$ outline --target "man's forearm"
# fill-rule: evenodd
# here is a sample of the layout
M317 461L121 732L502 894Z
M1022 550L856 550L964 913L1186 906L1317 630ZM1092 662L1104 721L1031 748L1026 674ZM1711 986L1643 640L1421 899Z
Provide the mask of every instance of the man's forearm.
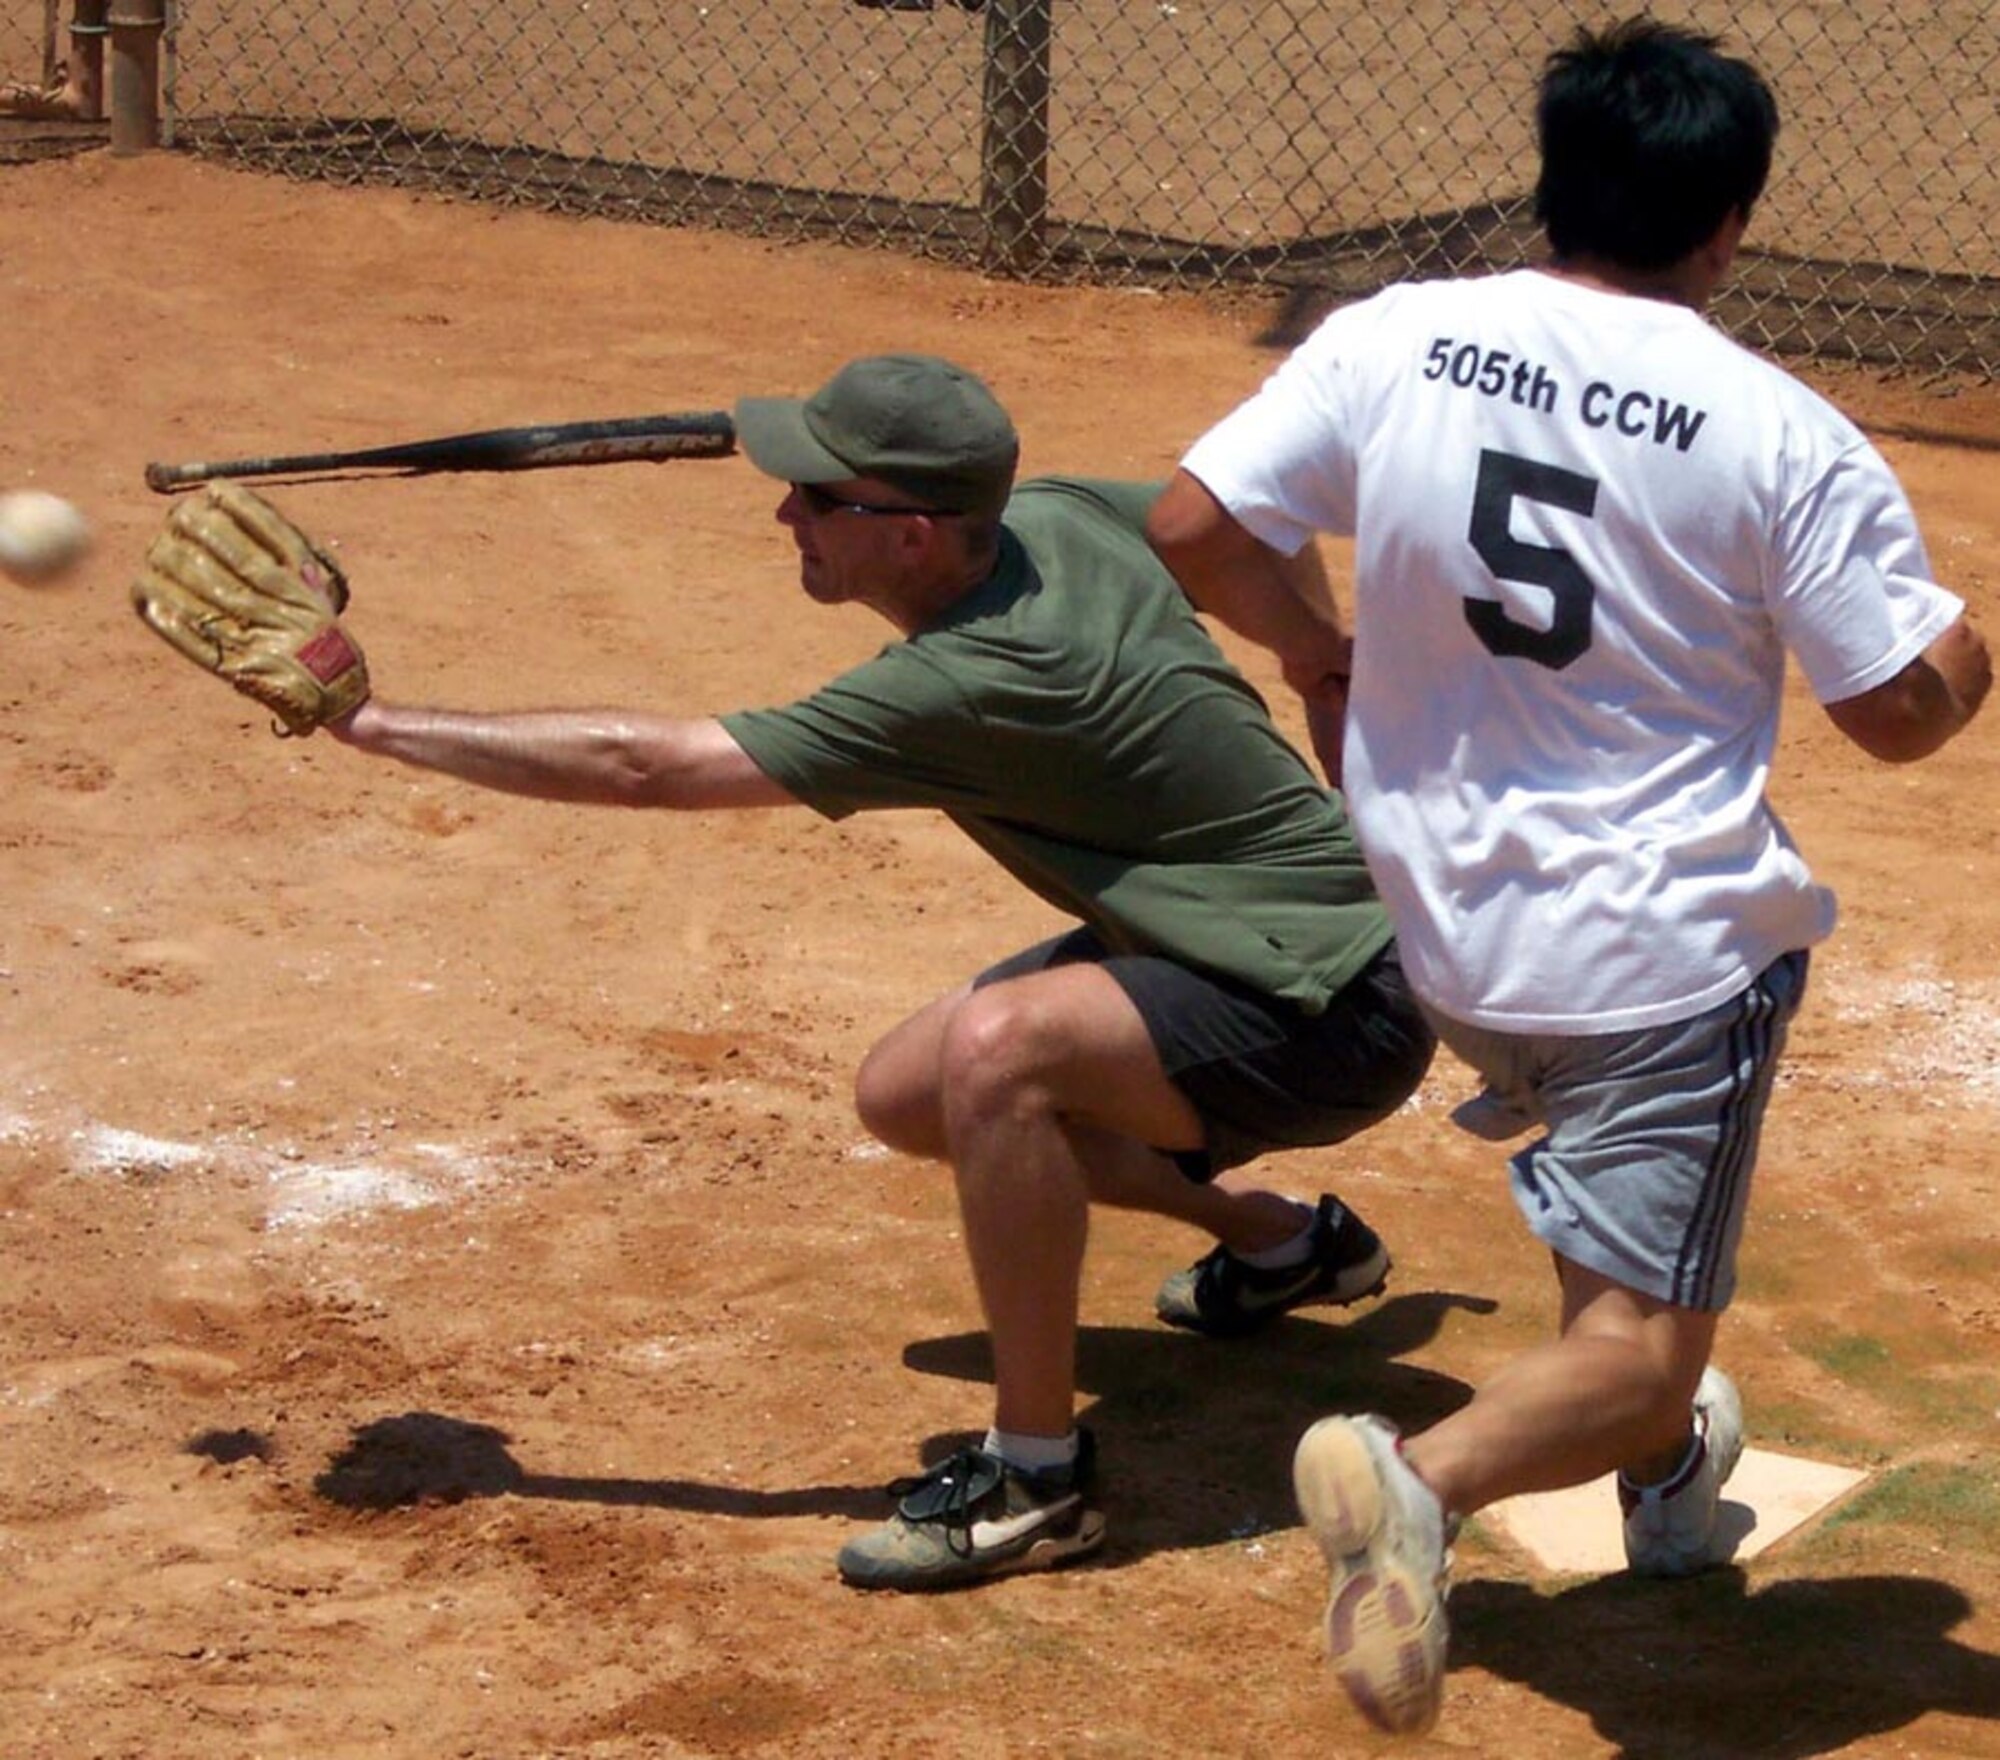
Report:
M1180 471L1156 503L1146 536L1194 604L1201 610L1276 654L1292 687L1310 700L1346 683L1351 645L1342 631L1318 553L1312 546L1289 558L1261 543L1236 521L1198 480Z
M1991 656L1986 642L1966 617L1962 617L1927 650L1925 658L1938 673L1952 700L1953 734L1965 726L1976 715L1987 698L1992 684Z
M1896 678L1856 698L1828 704L1825 711L1842 731L1876 758L1895 764L1921 760L1945 745L1974 718L1991 687L1991 661L1985 642L1966 618L1961 618Z
M671 720L611 710L547 711L488 714L403 706L372 699L330 732L354 748L501 792L566 803L682 808L783 804L790 796L762 775L716 722Z

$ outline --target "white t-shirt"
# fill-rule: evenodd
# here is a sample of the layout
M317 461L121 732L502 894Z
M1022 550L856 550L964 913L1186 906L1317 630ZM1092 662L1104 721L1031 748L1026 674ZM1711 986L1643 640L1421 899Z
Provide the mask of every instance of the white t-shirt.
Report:
M1886 464L1847 418L1787 374L1731 342L1690 309L1523 271L1479 279L1402 285L1332 314L1253 397L1196 443L1184 464L1252 534L1290 555L1319 530L1356 538L1355 655L1343 781L1371 871L1397 920L1407 969L1421 997L1448 1016L1503 1031L1581 1035L1687 1019L1729 998L1775 958L1827 935L1835 911L1765 799L1787 650L1822 703L1852 697L1892 678L1963 613L1962 602L1935 584L1910 506Z

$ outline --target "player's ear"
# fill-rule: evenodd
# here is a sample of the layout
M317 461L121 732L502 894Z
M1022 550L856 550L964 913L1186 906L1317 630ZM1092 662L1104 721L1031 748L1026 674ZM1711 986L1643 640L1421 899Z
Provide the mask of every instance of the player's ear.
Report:
M956 529L964 522L945 518L913 517L896 521L899 541L909 554L930 557L956 557L961 550L961 535Z
M1739 207L1729 210L1703 249L1708 256L1717 280L1727 276L1733 266L1750 218L1748 208Z

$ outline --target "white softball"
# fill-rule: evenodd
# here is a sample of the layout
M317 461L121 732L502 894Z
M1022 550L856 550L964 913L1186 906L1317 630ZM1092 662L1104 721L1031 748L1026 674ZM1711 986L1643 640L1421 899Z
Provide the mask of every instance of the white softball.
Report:
M0 494L0 571L19 584L49 584L68 571L89 548L92 536L90 523L76 507L59 496L41 490L22 490Z

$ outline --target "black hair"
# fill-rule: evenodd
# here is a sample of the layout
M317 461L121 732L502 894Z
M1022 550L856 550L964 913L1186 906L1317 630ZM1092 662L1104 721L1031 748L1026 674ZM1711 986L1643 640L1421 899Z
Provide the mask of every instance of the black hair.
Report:
M1640 16L1595 33L1585 28L1547 59L1535 113L1542 160L1534 207L1557 259L1591 255L1638 272L1667 269L1706 242L1732 212L1747 216L1765 188L1778 126L1777 103L1761 74L1747 62L1718 53L1718 39Z

